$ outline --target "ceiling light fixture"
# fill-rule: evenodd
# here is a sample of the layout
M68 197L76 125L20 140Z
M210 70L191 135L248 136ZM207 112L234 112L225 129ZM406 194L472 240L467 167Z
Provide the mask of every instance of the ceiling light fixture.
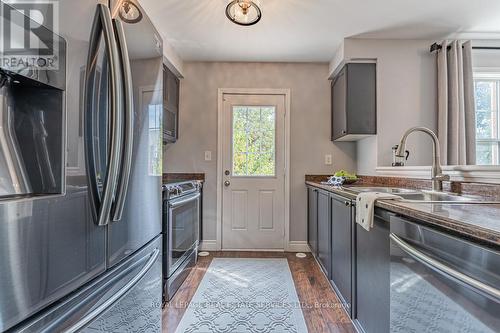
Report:
M227 5L226 10L226 15L229 20L236 24L244 26L248 26L253 25L260 21L262 15L262 11L259 5L259 0L233 0Z
M142 20L143 15L141 11L137 5L132 2L128 0L126 0L122 2L122 3L119 10L119 15L122 20L127 23L137 23Z

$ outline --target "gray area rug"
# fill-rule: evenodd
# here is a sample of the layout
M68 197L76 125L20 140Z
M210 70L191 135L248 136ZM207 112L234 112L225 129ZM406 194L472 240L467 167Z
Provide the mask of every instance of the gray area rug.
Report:
M252 332L266 333L271 332L294 332L298 333L307 332L306 326L290 270L286 259L215 258L209 267L183 317L175 333Z

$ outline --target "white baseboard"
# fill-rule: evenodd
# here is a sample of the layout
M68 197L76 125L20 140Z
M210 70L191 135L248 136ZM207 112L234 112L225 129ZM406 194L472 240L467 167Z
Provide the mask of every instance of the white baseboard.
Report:
M218 249L216 240L202 240L201 243L199 247L201 251L217 251Z
M290 252L310 252L309 245L308 247L307 241L290 241L285 251ZM202 240L199 247L200 251L218 251L217 240ZM252 250L255 251L284 251L282 250L270 250L261 249L257 250ZM246 249L243 251L252 251L251 249Z
M286 251L289 252L310 252L309 245L308 247L307 241L290 241L288 244Z

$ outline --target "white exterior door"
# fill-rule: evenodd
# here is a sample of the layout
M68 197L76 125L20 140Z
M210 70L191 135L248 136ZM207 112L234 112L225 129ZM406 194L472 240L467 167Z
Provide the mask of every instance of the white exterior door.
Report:
M227 250L243 250L248 249L263 250L284 249L285 193L285 95L245 95L223 94L223 144L222 159L223 163L222 188L222 249Z

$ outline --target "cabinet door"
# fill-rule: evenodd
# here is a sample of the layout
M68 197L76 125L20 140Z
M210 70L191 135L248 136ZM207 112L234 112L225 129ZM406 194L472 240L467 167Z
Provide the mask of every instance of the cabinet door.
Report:
M336 76L332 83L331 93L332 113L332 140L337 139L347 134L346 100L347 90L347 83L346 66L340 73Z
M306 190L308 191L308 244L310 248L311 252L314 256L317 256L317 200L318 190L310 187Z
M170 110L178 110L179 98L179 80L168 68L164 66L164 97L165 107Z
M377 133L376 128L376 65L372 63L353 63L347 65L347 81L348 83L346 100L347 134L353 134L372 135Z
M342 299L346 306L346 310L351 314L352 304L352 258L353 254L352 247L352 228L353 226L351 201L335 195L331 195L332 198L331 203L332 247L332 275L331 279L335 289Z
M385 333L390 331L390 252L389 224L388 217L383 216L386 212L376 210L374 226L369 232L357 224L356 226L356 323L363 328L364 332L369 333Z
M330 278L331 272L331 242L330 205L330 196L328 192L323 191L319 191L318 194L318 239L318 260L328 278Z

